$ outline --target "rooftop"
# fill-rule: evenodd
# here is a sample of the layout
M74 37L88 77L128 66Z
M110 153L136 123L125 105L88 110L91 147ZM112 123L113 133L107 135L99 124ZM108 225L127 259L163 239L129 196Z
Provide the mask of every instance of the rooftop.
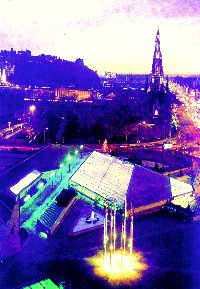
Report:
M73 182L97 194L111 202L117 201L121 205L123 205L126 193L127 192L132 172L134 166L128 163L126 163L116 158L106 154L102 154L98 152L94 151L86 160L80 167L76 173L72 176L70 182Z

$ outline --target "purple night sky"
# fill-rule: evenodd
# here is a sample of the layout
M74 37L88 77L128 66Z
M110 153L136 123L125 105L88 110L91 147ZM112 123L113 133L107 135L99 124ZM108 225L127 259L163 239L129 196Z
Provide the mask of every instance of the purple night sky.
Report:
M122 73L150 73L154 46L154 41L158 25L160 29L161 48L163 59L164 73L175 73L196 74L200 73L200 9L199 0L170 0L166 1L160 0L64 0L0 0L0 15L1 23L0 34L1 44L0 49L8 49L12 47L16 50L30 49L35 56L42 53L49 54L73 61L77 58L83 58L86 65L100 73L107 71Z

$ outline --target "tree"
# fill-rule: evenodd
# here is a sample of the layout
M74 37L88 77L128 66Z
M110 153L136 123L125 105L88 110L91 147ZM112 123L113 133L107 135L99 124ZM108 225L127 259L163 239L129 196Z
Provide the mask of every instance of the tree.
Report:
M107 139L105 139L103 143L102 150L103 152L107 152L108 150L108 146Z
M99 141L103 139L105 135L104 125L102 120L97 120L92 126L92 135L95 143L99 143Z
M64 131L63 136L65 140L65 142L69 142L70 143L74 141L74 139L76 139L80 137L79 133L80 123L79 125L79 120L77 116L78 115L72 115L72 114L67 116L67 124Z
M155 165L153 169L155 172L159 172L160 170L157 163L155 163Z

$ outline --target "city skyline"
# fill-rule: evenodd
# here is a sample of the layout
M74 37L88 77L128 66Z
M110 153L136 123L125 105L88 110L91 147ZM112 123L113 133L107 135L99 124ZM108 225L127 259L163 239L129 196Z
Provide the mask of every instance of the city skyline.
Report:
M184 6L180 0L163 2L158 0L154 1L148 0L141 1L121 0L102 1L94 0L73 1L69 0L51 1L29 1L25 0L13 1L3 0L0 4L1 27L0 31L1 39L1 49L10 50L11 46L16 50L31 50L33 55L45 53L73 61L77 58L82 58L87 66L101 74L107 71L122 73L133 73L150 74L154 48L155 36L159 25L161 48L163 59L164 74L199 74L200 60L199 56L200 46L200 9L197 1L188 1Z

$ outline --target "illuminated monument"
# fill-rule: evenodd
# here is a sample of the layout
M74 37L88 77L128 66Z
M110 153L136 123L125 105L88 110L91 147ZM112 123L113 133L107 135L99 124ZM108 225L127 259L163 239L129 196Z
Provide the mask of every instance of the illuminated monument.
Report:
M160 36L159 27L156 34L155 43L155 48L153 56L152 70L150 76L150 82L148 90L150 96L149 105L150 112L153 116L154 117L158 117L160 114L162 109L161 108L162 105L167 92L168 92L168 79L166 86L165 83L164 74L162 62L162 55L160 47Z
M152 69L151 76L151 80L150 89L155 91L159 91L164 89L164 75L162 61L162 54L160 48L160 38L159 27L158 29L155 41L155 48L153 58Z

